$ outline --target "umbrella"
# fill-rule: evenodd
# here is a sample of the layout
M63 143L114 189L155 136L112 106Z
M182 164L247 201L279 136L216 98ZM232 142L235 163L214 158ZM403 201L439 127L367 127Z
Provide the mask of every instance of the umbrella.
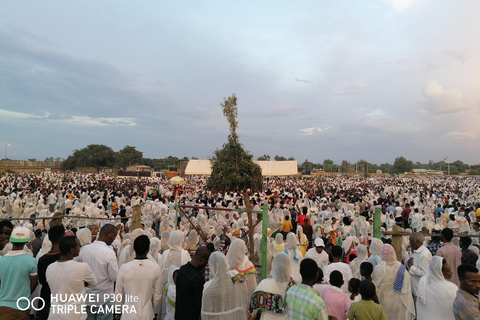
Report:
M176 177L173 177L169 180L171 184L177 185L180 184L184 184L184 179L179 176L174 176Z

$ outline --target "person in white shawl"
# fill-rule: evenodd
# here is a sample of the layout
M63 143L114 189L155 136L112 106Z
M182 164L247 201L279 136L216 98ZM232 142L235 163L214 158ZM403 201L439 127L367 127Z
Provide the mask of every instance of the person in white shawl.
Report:
M298 247L298 243L297 238L295 234L291 232L287 234L286 242L285 246L286 246L285 252L289 257L292 262L292 274L291 276L295 282L300 283L302 282L302 278L300 272L300 264L303 259L303 255Z
M247 300L246 311L248 307L248 299L253 293L257 285L256 278L256 272L255 268L253 264L246 255L247 249L245 242L241 239L236 239L232 241L228 251L226 257L228 264L229 270L234 270L246 277L247 295Z
M160 261L161 254L160 251L161 247L161 243L160 239L156 238L157 237L152 237L150 240L150 244L149 253L152 257L157 263Z
M122 265L135 259L135 252L133 246L133 244L135 240L138 236L143 235L145 234L144 230L140 228L137 228L130 233L130 244L128 245L123 249L122 250L118 259L118 265L119 269Z
M417 320L429 320L433 319L438 320L449 320L454 319L453 305L458 289L456 285L446 280L452 276L452 271L446 260L439 256L433 256L428 268L426 275L421 278L418 286L417 295L417 301L416 305L417 311Z
M76 234L76 235L79 240L81 248L82 247L86 245L91 243L92 238L92 234L89 228L83 228L79 230L78 230Z
M161 270L162 274L161 287L163 288L168 281L168 272L171 265L179 268L191 260L191 258L188 251L184 250L184 241L185 237L183 231L177 230L171 232L168 241L168 245L169 249L162 253L159 263ZM160 319L163 319L166 311L165 306L165 300L166 299L162 298L161 311L160 313L161 315Z
M371 255L370 256L367 260L367 262L370 262L374 268L383 261L381 260L380 256L381 248L383 244L383 243L380 239L374 238L373 238L370 244L369 251Z
M260 282L250 300L250 310L252 313L252 319L256 318L257 314L260 314L260 320L272 320L287 319L287 313L285 307L285 300L286 290L295 283L291 278L291 261L287 254L282 252L274 255L272 266L272 278L265 279Z
M248 298L245 284L241 281L245 281L244 277L239 277L237 272L228 271L227 259L222 253L217 251L211 254L209 259L210 273L210 280L204 286L202 299L201 318L204 320L244 320L248 318L248 313L245 307Z
M360 244L357 248L357 257L352 261L351 262L349 266L350 266L353 276L353 277L361 280L360 267L361 263L367 261L368 256L367 247L362 244Z
M274 241L272 244L272 246L271 250L273 253L275 255L285 250L285 244L283 240L283 236L281 233L277 233Z
M415 317L415 311L411 288L410 276L404 265L397 261L395 252L393 247L387 243L381 246L381 254L382 262L375 267L372 276L373 283L376 285L378 298L380 303L383 307L387 316L388 320L413 320Z
M166 314L164 320L174 320L175 316L176 289L176 285L175 278L177 277L174 277L175 273L179 268L174 266L170 266L168 276L168 284L163 287L163 294L166 298L167 302L166 305Z

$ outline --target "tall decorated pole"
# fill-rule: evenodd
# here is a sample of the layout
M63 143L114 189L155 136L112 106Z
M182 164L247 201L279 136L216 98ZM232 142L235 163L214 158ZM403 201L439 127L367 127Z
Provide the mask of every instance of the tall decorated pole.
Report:
M230 133L226 142L221 149L217 149L214 153L214 157L211 159L212 165L212 172L208 182L207 187L213 192L218 192L222 193L229 192L239 192L243 197L246 206L248 221L248 249L252 262L255 262L254 253L253 228L252 207L250 199L250 194L262 191L262 174L260 166L256 164L252 161L253 156L243 149L238 137L236 130L238 125L237 118L238 114L237 101L235 94L227 98L220 104L224 115L227 119L230 126Z

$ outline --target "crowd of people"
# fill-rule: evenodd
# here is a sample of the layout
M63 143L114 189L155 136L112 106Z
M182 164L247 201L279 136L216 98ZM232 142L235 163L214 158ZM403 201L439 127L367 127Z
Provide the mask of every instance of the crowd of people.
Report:
M390 320L435 319L480 319L478 295L480 288L479 260L480 210L480 180L463 177L365 177L324 176L320 180L297 177L265 178L262 192L251 193L247 202L238 192L212 193L206 186L207 177L189 177L180 185L158 178L127 179L103 174L25 173L0 177L0 292L0 314L2 319L186 319L386 319ZM267 207L267 279L260 279L262 231L261 215L254 214L250 226L245 203L251 203L255 212ZM379 238L373 237L374 216L379 217L382 231L403 231L398 235L386 234ZM392 247L392 237L400 237L402 244L400 252ZM253 251L246 249L251 245L249 233L253 233Z

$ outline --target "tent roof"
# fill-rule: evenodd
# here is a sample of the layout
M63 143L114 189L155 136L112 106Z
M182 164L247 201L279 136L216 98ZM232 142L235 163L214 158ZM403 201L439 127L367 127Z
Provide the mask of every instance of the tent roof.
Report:
M298 174L298 167L296 159L291 161L253 161L261 167L263 176L275 176L290 175L294 175ZM190 175L211 175L211 164L210 160L190 160L187 165L185 170L185 174Z

